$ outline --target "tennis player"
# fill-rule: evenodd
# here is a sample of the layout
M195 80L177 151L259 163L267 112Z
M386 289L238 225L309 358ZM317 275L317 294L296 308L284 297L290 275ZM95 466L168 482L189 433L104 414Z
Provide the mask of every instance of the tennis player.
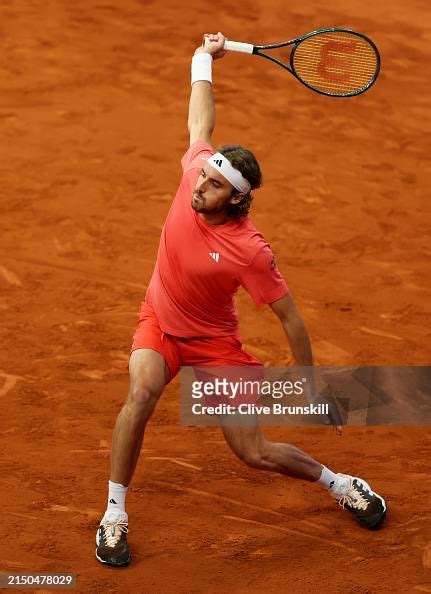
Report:
M215 123L215 109L212 88L212 62L224 56L224 36L220 33L204 35L204 42L195 52L192 62L192 81L188 122L190 145L182 160L182 179L163 228L155 268L141 309L129 363L130 387L127 399L117 419L113 435L107 509L98 527L96 555L99 561L110 566L125 566L131 558L127 540L128 516L125 510L126 493L134 472L142 444L146 425L166 384L172 380L182 366L243 366L259 368L263 364L243 350L238 329L238 316L233 297L241 284L246 289L257 305L267 304L280 321L298 365L311 366L313 362L310 340L306 328L285 282L276 265L271 248L248 217L254 190L260 186L262 179L259 165L253 153L239 145L224 146L214 151L211 138ZM366 528L373 529L380 525L386 513L386 503L363 479L333 472L293 445L268 441L256 426L242 427L223 426L222 430L227 443L236 455L247 464L257 469L274 471L295 478L319 484Z

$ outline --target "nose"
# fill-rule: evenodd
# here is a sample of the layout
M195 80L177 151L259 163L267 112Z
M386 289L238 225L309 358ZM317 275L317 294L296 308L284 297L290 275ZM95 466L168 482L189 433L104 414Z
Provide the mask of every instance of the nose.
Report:
M199 179L196 185L195 190L199 193L200 193L204 192L205 188L205 180L201 180L200 182Z

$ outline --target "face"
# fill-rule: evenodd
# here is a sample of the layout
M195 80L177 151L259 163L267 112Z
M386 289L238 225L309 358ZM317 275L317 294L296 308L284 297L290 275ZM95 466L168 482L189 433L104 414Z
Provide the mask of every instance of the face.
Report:
M223 176L206 162L202 168L192 196L192 208L198 212L208 214L214 214L223 212L229 203L239 202L242 196L232 195L234 188Z

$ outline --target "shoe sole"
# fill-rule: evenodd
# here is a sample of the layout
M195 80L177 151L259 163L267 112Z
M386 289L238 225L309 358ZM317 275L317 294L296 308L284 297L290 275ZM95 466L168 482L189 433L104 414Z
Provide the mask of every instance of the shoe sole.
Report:
M356 519L359 524L369 530L375 530L379 529L386 517L387 513L387 508L385 500L380 496L373 491L374 496L378 498L382 505L383 509L382 513L378 518L373 524L369 524L365 521L360 519L356 516ZM349 509L348 511L354 515L354 511Z
M122 567L126 567L130 564L131 560L131 555L129 554L128 560L120 563L114 563L106 561L99 557L97 553L97 549L96 548L95 555L96 557L99 562L109 567L114 567L118 568Z
M385 500L380 496L374 492L373 492L375 496L379 499L383 507L383 511L381 515L375 522L373 525L368 525L365 523L361 522L361 524L370 530L376 530L380 528L386 517L387 513L387 508Z
M372 530L371 531L380 529L385 519L387 514L386 510L385 510L377 521L373 525L369 525L363 524L368 530Z

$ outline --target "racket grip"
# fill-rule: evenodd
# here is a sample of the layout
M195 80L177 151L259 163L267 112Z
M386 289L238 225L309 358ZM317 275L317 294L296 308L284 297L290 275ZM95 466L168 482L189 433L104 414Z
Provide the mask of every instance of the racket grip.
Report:
M251 44L245 43L226 40L224 44L224 49L230 51L243 52L241 53L253 54L253 52L254 46Z

